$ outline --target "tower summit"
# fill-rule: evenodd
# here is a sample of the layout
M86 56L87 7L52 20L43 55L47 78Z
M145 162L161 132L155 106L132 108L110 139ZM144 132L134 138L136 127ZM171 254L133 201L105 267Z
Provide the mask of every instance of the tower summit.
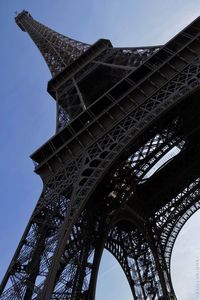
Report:
M56 32L33 19L30 13L24 10L16 16L15 21L22 31L27 32L39 49L45 60L48 66L53 77L60 72L68 65L88 49L89 45L69 38Z
M98 272L102 254L105 247L118 260L128 280L134 299L146 300L151 299L176 300L171 280L170 269L171 252L177 236L183 225L200 206L200 102L200 18L198 18L163 46L117 48L113 47L109 40L101 39L90 46L61 35L34 20L28 12L24 11L15 17L19 28L28 33L43 55L53 76L48 85L48 90L57 103L57 131L55 135L30 156L36 164L35 172L43 179L43 190L3 280L0 289L0 299L41 300L57 299L82 300L94 300Z

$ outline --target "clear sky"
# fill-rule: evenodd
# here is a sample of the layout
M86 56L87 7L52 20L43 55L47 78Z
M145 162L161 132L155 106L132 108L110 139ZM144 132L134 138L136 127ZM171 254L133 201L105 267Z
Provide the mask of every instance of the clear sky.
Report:
M195 18L200 15L200 0L151 0L66 0L13 0L0 0L1 67L0 71L1 93L0 126L0 136L1 140L0 155L1 176L0 183L0 278L4 274L27 223L41 191L42 185L40 178L33 173L33 165L29 156L55 132L55 102L46 92L47 81L51 78L48 69L36 47L27 35L18 28L14 21L14 11L28 10L35 19L61 33L84 42L92 43L101 38L106 38L111 40L114 46L136 46L162 44L182 29ZM188 222L178 237L175 247L172 260L172 277L179 300L198 300L197 295L195 291L197 287L196 277L196 260L200 255L200 214L198 211ZM110 255L104 254L98 281L97 300L131 300L130 291L126 281L122 279L123 275L117 264Z

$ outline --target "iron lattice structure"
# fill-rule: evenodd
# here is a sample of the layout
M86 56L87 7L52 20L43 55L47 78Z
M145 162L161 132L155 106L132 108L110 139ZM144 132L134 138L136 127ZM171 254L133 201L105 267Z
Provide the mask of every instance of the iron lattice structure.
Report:
M29 34L43 55L53 76L48 85L48 91L57 101L57 130L55 135L31 156L36 165L35 172L41 176L44 184L43 190L1 285L0 292L0 299L47 299L94 300L98 270L104 248L114 255L124 271L131 288L134 299L176 299L170 278L170 259L174 243L181 228L191 215L199 209L200 203L200 106L199 102L200 72L200 17L163 46L128 48L114 48L109 40L101 39L91 46L71 39L59 34L34 20L28 12L24 11L15 18L20 28Z

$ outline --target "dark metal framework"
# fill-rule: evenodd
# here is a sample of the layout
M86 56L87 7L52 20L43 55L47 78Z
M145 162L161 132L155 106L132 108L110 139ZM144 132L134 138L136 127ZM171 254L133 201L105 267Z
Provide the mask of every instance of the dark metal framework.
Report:
M40 50L46 61L53 76L48 85L48 91L57 101L57 133L31 156L36 165L35 172L41 176L44 186L42 193L1 285L0 292L0 299L50 299L91 300L95 299L96 282L103 249L110 251L120 264L130 285L134 299L176 299L170 277L170 259L174 243L181 228L191 215L200 208L200 160L199 156L200 144L200 106L199 102L200 72L200 18L198 18L164 46L129 48L113 48L109 40L100 40L90 46L61 35L34 20L28 12L24 11L15 18L20 28L28 33Z

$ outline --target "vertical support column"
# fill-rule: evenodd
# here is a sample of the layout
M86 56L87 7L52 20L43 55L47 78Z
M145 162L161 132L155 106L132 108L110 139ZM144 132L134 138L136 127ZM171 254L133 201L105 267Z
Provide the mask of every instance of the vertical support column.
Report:
M35 283L37 277L39 273L40 268L40 264L42 257L43 252L45 248L45 240L48 233L48 229L46 225L45 225L38 228L38 240L36 244L36 246L33 252L32 258L30 262L27 266L27 273L29 273L28 281L31 284L27 285L26 291L24 297L24 299L29 300L31 300L33 295Z
M103 228L101 228L101 232L99 234L98 239L96 242L96 243L93 262L92 267L92 271L89 284L88 292L88 296L87 300L95 300L96 288L97 279L100 263L104 248L105 244L105 241L107 237Z
M80 258L79 256L79 261L75 262L77 263L77 267L76 274L74 280L74 284L71 295L71 300L74 300L81 299L82 289L84 282L84 280L86 273L87 262L89 254L90 245L87 243L83 248L81 251Z
M151 223L148 223L146 231L146 237L154 259L157 272L158 272L159 280L163 295L163 300L175 300L177 299L175 295L171 281L170 275L168 270L164 255L164 252L161 245L159 237L157 233L156 225L152 225Z

